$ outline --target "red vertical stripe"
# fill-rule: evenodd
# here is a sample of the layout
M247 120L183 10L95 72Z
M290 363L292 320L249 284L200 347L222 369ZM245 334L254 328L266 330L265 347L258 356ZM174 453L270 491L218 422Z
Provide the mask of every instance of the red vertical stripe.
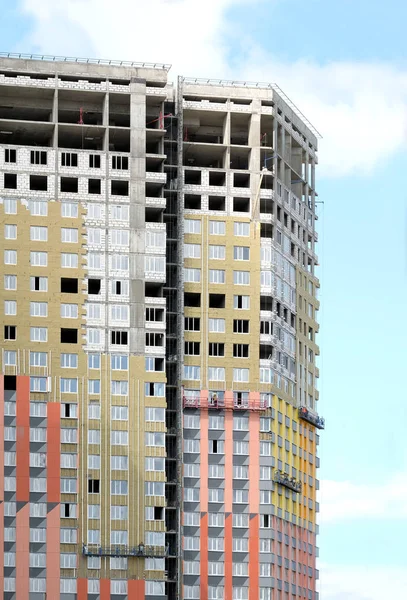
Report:
M200 526L200 593L200 600L208 600L208 514L206 513L201 517Z
M4 587L4 502L4 458L4 386L4 376L0 374L0 470L1 468L0 477L0 553L0 594Z
M129 600L140 600L144 600L145 596L145 580L128 580L128 596Z
M17 376L17 420L17 445L16 443L17 454L16 458L17 464L17 492L16 497L17 501L29 501L29 421L30 397L29 386L30 378L27 376Z
M59 504L47 513L46 549L46 582L47 598L59 598L60 590L60 506Z
M256 412L251 412L249 416L249 432L250 436L249 441L249 512L256 515L250 519L249 526L249 600L258 600L259 594L259 515L260 495L259 491L260 469L260 415ZM254 403L259 402L259 393L250 393L250 402Z
M100 600L110 600L110 580L106 579L101 579L100 582Z
M88 580L83 578L81 578L77 580L77 600L87 600Z
M47 502L60 502L60 440L61 436L60 425L60 403L47 403Z
M233 592L233 523L232 517L233 503L233 410L226 410L225 413L225 513L231 513L225 517L225 600L232 600ZM233 406L233 391L225 391L225 402L227 406Z
M225 600L232 600L233 592L233 532L232 527L233 525L232 514L229 514L225 520Z
M20 600L29 600L29 537L30 533L29 524L29 503L28 503L16 513L16 554L17 558L16 563L16 597Z
M208 423L209 417L207 411L201 411L200 418L200 504L201 514L205 513L202 517L200 523L200 600L208 600L208 507L208 452L209 448L208 433ZM203 397L208 397L208 391L204 389L201 393Z

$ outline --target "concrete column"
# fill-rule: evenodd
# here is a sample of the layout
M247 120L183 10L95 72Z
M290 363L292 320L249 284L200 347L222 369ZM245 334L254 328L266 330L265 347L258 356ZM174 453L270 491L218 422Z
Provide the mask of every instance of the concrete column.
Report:
M59 194L58 181L58 169L59 165L58 158L58 73L55 76L55 87L53 99L53 103L51 117L54 127L52 145L55 152L55 187L54 185L55 193L55 198L57 199Z
M223 131L223 144L227 146L225 157L225 161L224 168L226 169L230 169L230 149L231 127L231 114L228 110L224 120ZM229 102L228 107L229 109Z
M146 134L145 130L146 108L146 80L132 78L130 85L130 119L131 123L130 140L130 328L129 345L130 353L143 356L145 345L145 199L145 156Z
M251 106L252 110L251 118L249 126L249 130L248 141L250 149L249 168L251 173L250 182L250 190L253 204L259 191L258 189L260 180L260 148L261 126L261 99L253 99ZM260 197L255 208L253 205L251 209L256 211L255 218L258 218L260 209Z

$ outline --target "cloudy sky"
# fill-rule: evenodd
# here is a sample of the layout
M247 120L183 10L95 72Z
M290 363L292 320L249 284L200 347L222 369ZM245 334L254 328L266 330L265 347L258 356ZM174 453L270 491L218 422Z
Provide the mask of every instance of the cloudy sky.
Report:
M385 600L407 598L407 555L403 541L407 540L406 343L407 250L406 241L407 217L405 179L407 160L407 65L405 42L407 3L400 0L267 0L114 0L14 0L1 0L0 37L4 51L173 63L172 75L277 82L324 136L320 144L319 191L320 278L322 282L321 383L320 413L327 418L327 430L321 434L321 488L320 582L321 600Z

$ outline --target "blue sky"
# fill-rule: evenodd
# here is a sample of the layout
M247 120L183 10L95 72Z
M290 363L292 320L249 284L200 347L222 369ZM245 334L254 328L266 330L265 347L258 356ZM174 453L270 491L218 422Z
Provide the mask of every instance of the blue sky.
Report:
M407 597L405 540L407 532L407 501L406 386L405 379L406 339L407 215L404 176L407 162L407 71L405 48L406 3L401 0L227 0L152 0L141 8L130 0L116 0L113 14L110 0L65 0L62 4L47 0L25 0L11 4L0 0L2 50L173 62L173 74L277 81L324 135L320 145L319 212L321 299L321 391L320 412L327 418L327 430L321 434L321 533L320 538L321 600L378 600ZM154 20L156 29L152 38L145 23Z

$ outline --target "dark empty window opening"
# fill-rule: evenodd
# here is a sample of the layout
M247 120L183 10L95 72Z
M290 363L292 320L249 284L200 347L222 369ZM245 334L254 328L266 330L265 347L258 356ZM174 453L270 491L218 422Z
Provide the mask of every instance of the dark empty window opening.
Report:
M5 149L5 162L8 163L16 163L16 150L14 149Z
M91 194L101 194L101 180L99 179L89 179L88 182L88 193Z
M89 157L89 168L100 168L101 164L101 159L100 155L94 154L90 154Z
M273 237L273 227L271 224L267 223L261 223L260 230L260 237L272 239Z
M62 152L61 157L61 166L72 167L77 167L78 165L78 153Z
M128 157L122 156L112 156L112 169L117 170L128 170Z
M243 212L247 213L250 212L250 198L242 197L234 197L233 200L233 211L236 212Z
M48 180L47 176L34 175L30 175L29 186L30 186L30 190L39 191L47 191L48 187L47 182L48 184Z
M226 176L225 172L221 171L210 171L209 174L209 185L212 186L224 186L226 183Z
M68 518L70 517L70 504L68 503L64 503L63 516L63 517Z
M154 371L157 372L163 372L164 370L164 359L162 358L154 358Z
M61 328L60 333L60 339L61 343L76 344L77 344L78 340L78 330L74 328Z
M262 360L270 360L273 358L274 352L273 346L269 344L261 344L259 348L259 359Z
M99 294L101 290L101 279L88 279L88 294L95 295Z
M60 182L60 192L74 193L78 193L78 178L74 177L61 177Z
M185 317L184 321L184 325L185 331L200 331L200 318L196 317Z
M111 331L111 343L115 345L127 345L128 343L128 332L126 331Z
M200 307L201 305L201 294L199 293L185 293L184 296L184 305L187 307Z
M92 493L99 494L100 492L100 480L93 479L89 479L88 482L88 493Z
M201 208L201 197L200 195L190 194L185 194L184 197L184 205L185 209L194 210L200 210Z
M164 320L164 309L160 308L146 308L146 321L149 322L163 322Z
M233 322L233 332L236 333L249 333L249 320L237 319L236 318Z
M76 278L61 278L61 293L70 293L77 294L78 292L78 279Z
M154 520L163 520L164 516L164 508L162 507L154 507Z
M8 375L4 375L4 390L11 391L16 391L17 376Z
M273 324L271 321L267 321L261 320L260 323L260 334L268 335L272 335L273 333Z
M226 205L225 197L223 196L209 196L208 201L208 207L210 211L225 211Z
M260 296L260 310L263 311L272 311L273 309L273 300L270 296Z
M31 164L42 165L47 165L47 152L45 151L38 151L32 150L30 154L30 160Z
M209 308L225 308L225 295L223 294L209 294Z
M213 440L211 441L212 445L212 453L218 453L218 440Z
M16 340L16 326L10 325L5 325L4 328L4 339L7 340Z
M74 410L72 409L73 405L68 403L64 403L66 404L63 404L63 414L64 418L69 418L74 416ZM75 407L76 409L76 404Z
M201 185L201 171L199 170L187 170L187 168L184 172L184 180L185 184Z
M7 189L17 189L17 176L18 175L14 174L5 173L4 176L4 188Z
M113 287L112 292L116 295L121 295L122 293L122 282L119 280L115 280L117 281L113 281Z
M164 345L164 341L165 339L164 334L160 333L155 333L148 332L145 336L145 342L146 346L161 347L165 346Z
M234 173L233 178L233 183L234 187L238 187L249 188L250 186L250 175L248 174L238 173Z
M129 182L125 180L112 180L111 183L111 195L125 196L129 196Z
M148 297L163 297L163 285L159 283L147 282L145 284L145 296Z

